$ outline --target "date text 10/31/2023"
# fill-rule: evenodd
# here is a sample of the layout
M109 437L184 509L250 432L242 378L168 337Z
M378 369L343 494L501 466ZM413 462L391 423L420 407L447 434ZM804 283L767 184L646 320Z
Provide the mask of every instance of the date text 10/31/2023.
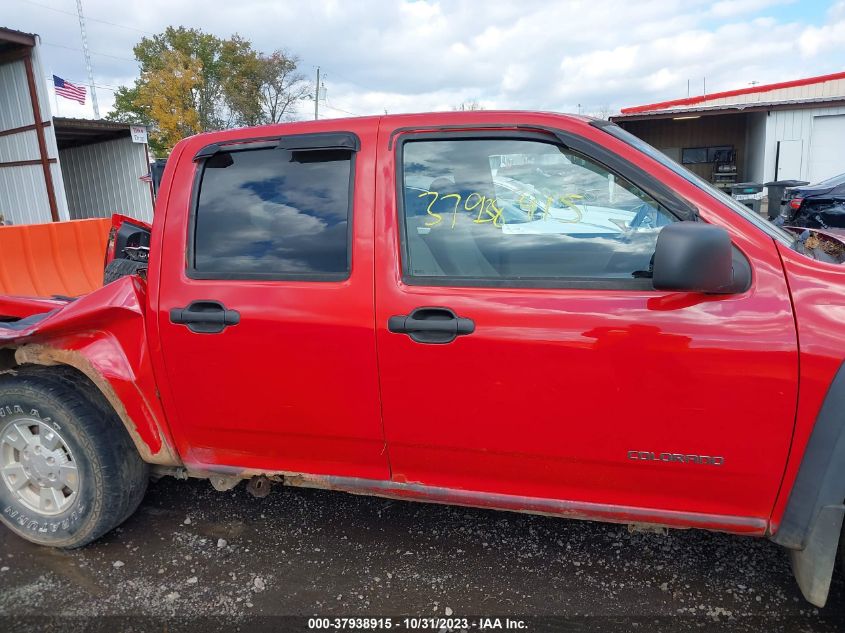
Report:
M522 619L503 617L453 617L374 617L370 618L356 617L337 617L327 618L313 617L308 619L307 626L308 630L384 630L393 629L447 631L467 631L524 630L528 629L528 623Z

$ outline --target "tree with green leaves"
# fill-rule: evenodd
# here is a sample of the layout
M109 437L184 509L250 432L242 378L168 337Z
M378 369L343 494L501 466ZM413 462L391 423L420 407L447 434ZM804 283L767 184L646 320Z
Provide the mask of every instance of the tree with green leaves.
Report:
M295 114L295 103L311 95L312 87L297 70L299 59L280 50L276 50L270 55L255 53L252 58L242 65L239 72L231 75L224 87L231 111L237 113L240 124L249 126L277 123L291 119Z
M278 50L267 56L255 50L250 42L236 34L227 39L184 27L168 27L163 33L142 39L133 49L141 71L133 86L120 87L115 94L115 110L108 115L109 119L150 126L150 145L155 155L167 154L182 137L199 132L223 129L236 126L274 123L292 117L297 101L310 93L311 88L297 69L298 59Z

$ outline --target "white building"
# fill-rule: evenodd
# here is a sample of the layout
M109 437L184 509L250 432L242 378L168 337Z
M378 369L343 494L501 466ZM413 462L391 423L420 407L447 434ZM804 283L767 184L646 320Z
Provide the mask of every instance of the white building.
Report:
M737 182L764 182L789 179L815 182L845 172L845 72L767 85L757 85L742 89L626 108L612 120L702 176L727 188Z
M146 142L133 142L130 125L108 121L53 118L51 114L49 93L40 61L38 36L0 27L0 215L13 224L26 224L95 217L107 217L114 213L121 213L148 221L152 218L153 200L151 185L139 179L149 173L149 160Z

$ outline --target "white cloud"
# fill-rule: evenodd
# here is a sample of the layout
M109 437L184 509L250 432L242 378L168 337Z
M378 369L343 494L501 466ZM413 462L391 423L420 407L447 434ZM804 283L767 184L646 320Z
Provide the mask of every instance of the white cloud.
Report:
M820 54L837 54L841 57L845 48L845 1L841 1L834 4L828 12L828 23L820 27L810 26L803 29L798 38L798 44L801 55L805 58L812 58Z
M779 17L781 0L742 0L712 4L706 0L571 0L556 2L541 0L420 0L414 1L382 0L279 2L272 0L198 0L194 1L150 0L134 3L115 3L110 0L85 0L87 16L131 27L138 31L89 20L89 36L101 104L112 104L110 88L127 82L138 71L130 49L145 32L160 32L167 24L194 26L224 37L237 32L265 51L283 47L303 58L302 70L311 77L319 64L326 78L329 99L321 110L327 116L449 109L471 98L488 107L570 111L620 107L686 96L688 80L694 94L699 93L705 76L708 92L840 71L845 67L845 1L835 2L821 20ZM35 6L25 0L3 0L5 26L42 34L45 70L73 80L86 79L81 52L55 46L80 47L76 17ZM73 8L61 0L38 0L63 11ZM84 114L70 102L61 102L62 113ZM313 102L302 103L301 116L313 113ZM790 16L802 15L788 7Z
M712 7L711 12L714 16L721 17L732 17L756 11L773 6L793 3L798 0L725 0L715 3Z
M629 73L635 66L639 46L621 46L610 50L599 50L572 57L568 56L563 59L560 65L561 70L567 75L573 75L577 79L583 81L600 80L606 77Z

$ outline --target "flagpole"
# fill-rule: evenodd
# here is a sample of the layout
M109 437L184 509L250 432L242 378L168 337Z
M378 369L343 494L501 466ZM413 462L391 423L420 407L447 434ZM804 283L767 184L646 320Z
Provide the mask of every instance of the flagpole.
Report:
M53 116L60 117L59 110L58 96L55 90L55 82L53 78L55 76L51 70L50 75L50 85L51 85L54 99L55 111L55 115Z

